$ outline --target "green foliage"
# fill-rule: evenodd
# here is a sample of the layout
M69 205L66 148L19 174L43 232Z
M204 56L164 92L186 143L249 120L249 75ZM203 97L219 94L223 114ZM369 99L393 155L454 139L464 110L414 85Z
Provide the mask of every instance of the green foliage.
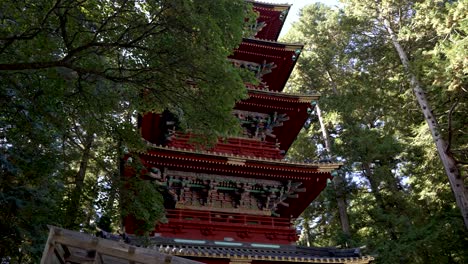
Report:
M322 96L320 101L325 129L328 133L334 158L345 163L341 169L346 177L341 193L329 186L302 216L303 243L311 245L352 247L365 245L364 253L377 256L377 263L466 263L468 254L467 232L464 228L429 132L416 105L400 61L378 19L388 18L410 58L413 68L428 89L427 94L442 127L442 136L452 143L450 147L463 170L466 159L466 115L462 109L466 106L466 57L466 1L447 2L419 1L346 1L343 9L333 9L318 3L302 9L300 21L294 25L284 40L305 43L305 48L289 83L289 89L302 92L319 92ZM337 201L339 197L345 197L351 229L351 236L344 235L341 229ZM312 124L314 130L302 136L302 143L322 144L318 124ZM291 155L306 160L314 154L301 144L290 151Z
M138 177L134 177L126 181L125 191L122 196L122 214L134 216L138 224L136 233L140 235L148 235L150 231L154 230L155 225L159 222L165 222L165 212L163 204L163 198L155 182L144 180Z
M0 14L0 201L1 209L0 258L9 257L14 261L37 262L49 224L84 230L92 230L100 216L105 215L113 219L112 227L119 228L120 213L122 158L129 151L144 151L145 146L136 127L137 113L169 109L179 116L183 128L211 136L228 135L238 123L230 113L234 103L246 95L243 81L253 77L229 63L226 59L250 29L245 20L246 15L252 22L254 15L250 5L240 0L205 1L201 0L123 1L57 1L40 0L32 1L2 2ZM133 213L150 224L163 217L161 198L154 186L135 181L134 186L140 190L135 199L127 198L128 208L135 207ZM151 205L148 210L142 210L145 205Z
M314 139L314 135L311 135L312 130L310 127L307 129L303 129L298 135L287 155L288 159L299 162L310 161L314 161L317 157L317 148L318 142Z

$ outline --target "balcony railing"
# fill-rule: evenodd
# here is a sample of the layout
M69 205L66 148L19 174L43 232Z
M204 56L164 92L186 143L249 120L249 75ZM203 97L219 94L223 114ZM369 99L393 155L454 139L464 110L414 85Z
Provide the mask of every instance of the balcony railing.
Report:
M246 138L230 138L226 140L220 140L212 150L212 151L216 152L225 153L230 153L240 155L252 156L269 158L280 159L281 157L279 147L279 145L275 143ZM172 137L171 142L167 145L180 148L194 149L196 147L190 144L190 137L193 135L188 134L184 134L179 132L175 132Z
M238 226L247 226L261 228L289 229L293 229L292 222L289 218L281 218L262 216L232 214L213 212L190 210L170 209L166 209L166 216L170 222L172 221L205 223L217 225Z

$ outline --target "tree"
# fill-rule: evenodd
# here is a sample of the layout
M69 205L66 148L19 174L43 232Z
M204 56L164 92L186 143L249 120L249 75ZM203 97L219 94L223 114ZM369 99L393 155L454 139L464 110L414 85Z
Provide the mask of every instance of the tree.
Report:
M371 254L378 254L378 263L421 263L437 261L443 263L462 263L467 260L466 237L462 219L456 215L449 187L441 177L439 160L434 159L434 148L429 148L427 128L421 125L420 113L410 92L411 88L400 59L385 31L369 17L357 15L352 5L345 5L343 10L333 10L318 4L303 9L301 18L287 37L289 41L298 41L306 44L290 83L291 89L303 92L318 92L322 95L319 103L324 125L312 124L317 132L324 128L329 136L331 153L345 164L342 169L346 176L343 184L350 226L350 236L344 239L339 228L339 213L335 190L329 187L315 203L311 205L303 217L309 243L318 245L367 246L366 251ZM431 75L423 80L425 84L430 84L430 98L437 103L436 111L447 111L438 117L448 123L445 118L451 113L451 131L453 145L458 150L467 143L460 131L460 123L467 118L457 111L458 104L464 104L462 93L456 92L461 98L452 111L454 93L441 89L451 82L444 67L449 63L441 55L433 56L437 41L427 41L435 36L428 37L428 31L406 31L404 47L411 50L413 63ZM422 19L407 25L417 24L421 29L429 25ZM320 134L308 132L315 145ZM412 9L401 9L401 14L415 14ZM460 65L460 59L455 59L453 65ZM294 150L294 156L301 157L300 153ZM417 32L424 34L420 40ZM453 84L464 82L460 79ZM440 15L440 11L431 11Z
M433 110L432 104L428 99L426 95L426 90L420 76L417 69L409 59L408 55L412 52L417 53L418 49L405 48L399 37L400 28L409 31L414 30L410 24L414 14L421 16L427 16L421 13L424 9L419 9L415 2L411 1L388 2L384 1L372 2L354 1L350 1L350 11L354 14L362 19L367 19L375 22L375 30L380 30L386 32L390 41L397 52L408 79L407 79L414 93L416 98L432 136L438 153L450 183L457 204L461 212L466 227L468 230L468 188L464 181L464 177L460 171L460 165L451 150L451 145L447 143L452 140L451 127L447 136L444 137L437 117ZM440 5L445 6L438 9L442 12L447 13L444 9L457 10L455 13L466 11L466 2L456 3L451 4L440 1ZM451 17L456 19L451 26L453 28L460 28L462 36L467 29L461 25L459 21L463 21L464 16L454 17L452 13ZM451 117L456 104L453 104L449 111ZM450 29L445 37L451 37L451 31ZM436 35L435 38L443 38ZM424 50L423 46L419 51Z
M244 1L185 1L101 1L41 0L2 3L0 18L0 126L1 162L0 199L1 209L0 259L5 257L32 262L40 254L41 242L47 231L46 224L63 225L72 228L89 228L100 214L116 212L112 201L104 205L104 196L114 201L118 201L119 165L123 154L129 150L142 150L146 147L141 140L135 123L137 113L167 109L177 114L182 126L198 133L208 133L212 135L226 135L238 124L230 112L235 102L245 95L243 80L250 77L225 59L249 31L245 24L245 17L253 17L253 12ZM151 208L141 214L162 215Z

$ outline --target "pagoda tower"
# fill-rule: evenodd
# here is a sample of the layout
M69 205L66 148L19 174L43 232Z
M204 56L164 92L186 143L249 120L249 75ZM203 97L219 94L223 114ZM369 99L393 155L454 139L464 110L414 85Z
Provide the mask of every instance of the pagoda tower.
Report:
M157 248L162 252L193 259L205 263L286 263L297 262L320 263L369 263L372 257L362 257L356 249L311 248L297 246L298 233L292 223L320 193L332 177L332 172L341 166L337 163L303 163L289 162L283 158L311 113L319 96L284 93L283 89L301 53L303 45L276 42L291 5L252 2L254 10L260 14L257 21L258 31L254 38L246 38L228 59L235 65L251 70L260 81L258 85L246 84L248 98L237 103L232 113L241 121L242 136L221 139L210 149L199 149L192 142L193 135L180 132L173 126L176 121L170 113L147 113L140 118L141 136L153 146L145 153L141 153L140 157L148 172L148 177L164 187L164 200L168 222L156 225L151 240L151 247ZM129 215L125 220L126 233L133 234L137 224ZM126 170L127 176L132 176L132 170ZM136 239L131 242L139 244Z

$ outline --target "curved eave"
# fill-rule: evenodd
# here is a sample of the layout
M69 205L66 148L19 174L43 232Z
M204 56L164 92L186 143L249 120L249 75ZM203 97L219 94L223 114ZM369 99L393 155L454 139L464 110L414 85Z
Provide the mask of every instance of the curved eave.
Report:
M214 174L221 175L239 177L250 179L264 179L268 180L300 182L307 192L299 192L297 198L292 197L285 200L286 205L278 208L278 214L282 217L298 217L305 209L322 191L326 187L328 179L332 179L331 171L338 169L343 164L337 163L297 163L274 159L266 159L221 153L216 153L208 151L198 151L194 150L169 147L153 146L147 152L139 153L143 163L147 167L156 167L160 169L166 168L170 170L179 170L189 172Z
M262 76L262 81L265 82L270 90L282 91L299 57L303 47L303 44L290 44L256 39L246 38L229 58L244 61L260 64L267 63L273 63L276 67L272 69L271 73L266 74Z
M287 95L283 93L279 93L256 91L249 91L249 98L236 104L235 109L244 110L254 112L265 113L269 114L275 112L279 114L285 114L289 119L283 122L283 125L274 128L273 133L276 137L267 136L266 141L273 143L278 142L283 153L286 153L296 138L310 114L310 111L313 107L310 102L317 100L318 96L307 96Z
M250 1L248 0L246 1L252 3L253 7L260 15L257 20L260 22L265 22L266 26L256 34L266 39L277 40L281 31L288 14L290 10L291 4L277 4L264 2L254 1Z
M271 49L283 49L287 51L297 51L295 50L300 49L302 50L304 46L304 44L300 43L294 43L280 42L273 40L264 39L258 38L244 38L242 42L251 43L264 46Z
M257 6L260 6L267 7L276 11L283 11L289 9L292 5L293 4L283 3L274 3L261 1L247 0L245 1L253 4Z
M274 100L293 102L306 103L311 103L311 101L315 101L319 99L321 95L317 94L307 94L287 93L262 89L257 89L253 86L249 87L247 87L249 95L252 96L262 96L265 98L271 98Z
M274 255L269 255L241 253L219 253L203 252L202 247L183 247L179 248L175 247L164 247L162 246L158 248L161 253L172 254L183 257L200 258L224 258L229 259L232 261L270 261L276 261L300 263L317 263L354 264L367 264L374 260L374 258L370 256L356 257L324 257L304 256L298 257L294 256Z
M224 153L219 153L207 151L199 150L182 149L170 147L159 146L148 142L151 147L150 149L167 151L168 152L190 154L201 157L203 157L207 160L214 159L209 163L214 163L218 162L223 164L227 164L237 166L250 166L254 167L263 165L271 167L274 166L274 170L292 171L299 172L306 172L311 169L315 170L317 172L330 172L339 168L344 164L340 163L329 163L325 162L305 163L292 162L284 160L272 159L265 158L244 156ZM146 152L141 154L147 154Z

